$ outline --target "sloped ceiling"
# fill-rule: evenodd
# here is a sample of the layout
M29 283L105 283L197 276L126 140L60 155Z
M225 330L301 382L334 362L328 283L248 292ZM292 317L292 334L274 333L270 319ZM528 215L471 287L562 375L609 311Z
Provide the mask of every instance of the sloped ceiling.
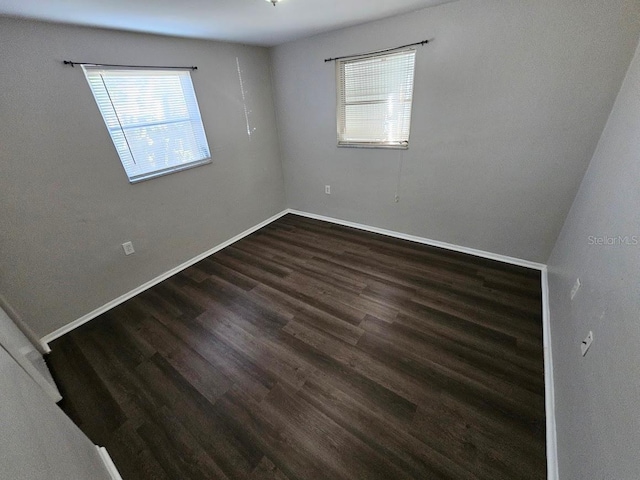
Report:
M23 0L0 0L0 15L13 16L49 21L160 34L228 41L267 46L272 46L319 33L387 17L449 2L454 0L314 0L282 0L275 6L264 0Z

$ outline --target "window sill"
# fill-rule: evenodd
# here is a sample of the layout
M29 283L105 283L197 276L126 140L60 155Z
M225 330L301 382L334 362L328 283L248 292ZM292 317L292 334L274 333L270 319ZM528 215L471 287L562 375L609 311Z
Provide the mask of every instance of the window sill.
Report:
M208 164L212 163L212 158L207 158L202 160L169 168L140 175L129 178L129 183L134 184L162 176L186 170Z
M340 142L336 145L340 148L357 148L380 149L395 149L408 150L408 144L401 145L399 144L370 143L351 143L353 142L346 143L342 143Z

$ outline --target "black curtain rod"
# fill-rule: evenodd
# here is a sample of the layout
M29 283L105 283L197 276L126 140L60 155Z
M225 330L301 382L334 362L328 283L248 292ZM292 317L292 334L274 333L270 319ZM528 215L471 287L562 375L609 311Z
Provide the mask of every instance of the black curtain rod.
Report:
M192 70L196 70L199 68L196 66L183 67L177 66L152 66L130 65L108 64L95 63L91 62L77 62L65 60L63 62L64 65L70 65L71 67L75 67L75 65L87 65L107 67L139 68L160 69L169 69Z
M397 47L388 49L371 52L360 54L350 55L332 58L325 59L324 62L329 62L349 58L353 58L363 56L379 54L393 51L413 46L429 44L430 40L423 40L425 41L418 42Z

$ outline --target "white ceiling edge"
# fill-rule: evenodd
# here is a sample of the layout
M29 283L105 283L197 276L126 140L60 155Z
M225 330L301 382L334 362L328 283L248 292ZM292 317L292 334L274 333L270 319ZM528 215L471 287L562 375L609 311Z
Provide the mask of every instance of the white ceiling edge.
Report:
M282 0L275 7L264 0L183 0L179 2L160 2L154 0L25 0L0 0L0 15L58 23L181 37L232 42L269 47L322 33L423 9L457 0L344 0L327 0L311 2L307 0Z

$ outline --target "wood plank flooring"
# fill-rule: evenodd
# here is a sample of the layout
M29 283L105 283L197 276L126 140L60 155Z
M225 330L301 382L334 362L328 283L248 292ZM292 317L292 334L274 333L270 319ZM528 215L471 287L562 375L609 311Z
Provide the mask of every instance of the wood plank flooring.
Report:
M49 362L63 395L62 408L96 444L106 446L125 480L164 479L300 479L546 479L544 396L540 276L538 272L295 216L288 215L53 342Z

